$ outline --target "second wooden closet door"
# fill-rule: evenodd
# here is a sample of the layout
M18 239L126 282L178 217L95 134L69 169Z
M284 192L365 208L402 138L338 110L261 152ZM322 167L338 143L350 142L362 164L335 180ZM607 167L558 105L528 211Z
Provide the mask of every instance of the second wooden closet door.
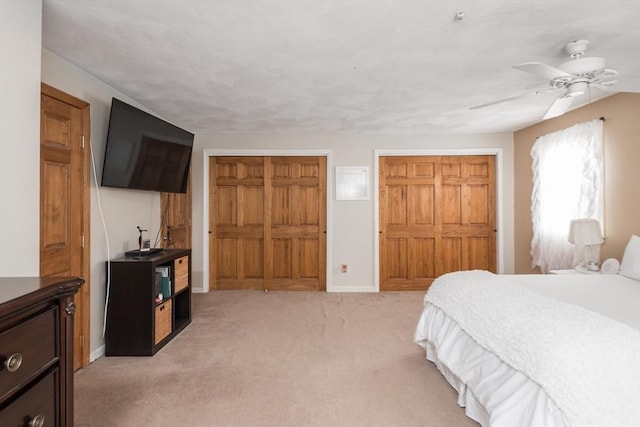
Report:
M496 272L495 220L495 156L478 155L473 156L412 156L380 157L379 180L380 220L380 289L384 291L391 290L426 290L436 277L451 271L480 269Z
M324 290L326 278L326 159L322 157L211 157L210 163L210 282L214 289Z

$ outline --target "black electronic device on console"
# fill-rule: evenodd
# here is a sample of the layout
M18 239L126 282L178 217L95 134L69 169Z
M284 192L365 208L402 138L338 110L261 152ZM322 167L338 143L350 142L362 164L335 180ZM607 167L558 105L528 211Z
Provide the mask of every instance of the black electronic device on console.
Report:
M149 248L151 249L141 250L137 249L128 251L125 252L125 256L131 258L147 257L155 255L160 253L164 251L164 249L162 248Z

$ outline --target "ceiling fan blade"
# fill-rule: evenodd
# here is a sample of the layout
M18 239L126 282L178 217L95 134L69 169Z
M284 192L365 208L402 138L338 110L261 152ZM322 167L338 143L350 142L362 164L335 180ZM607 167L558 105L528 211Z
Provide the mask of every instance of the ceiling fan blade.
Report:
M614 92L623 92L636 93L640 93L640 79L627 79L623 80L620 80L611 86L607 86L604 90Z
M572 77L572 75L566 72L546 64L538 62L530 62L513 66L513 68L526 72L539 76L546 78L548 80L552 80L559 77Z
M546 113L543 117L543 119L547 119L559 116L563 114L568 110L572 103L574 97L560 96L555 100L549 108Z
M547 89L539 90L534 92L530 92L494 101L470 107L469 109L472 110L478 109L490 106L497 104L506 102L520 98L532 95L541 95L556 91L556 88Z
M472 110L478 109L494 105L501 103L506 102L523 97L530 95L532 93L528 93L526 94L522 94L502 99L470 107L469 109Z

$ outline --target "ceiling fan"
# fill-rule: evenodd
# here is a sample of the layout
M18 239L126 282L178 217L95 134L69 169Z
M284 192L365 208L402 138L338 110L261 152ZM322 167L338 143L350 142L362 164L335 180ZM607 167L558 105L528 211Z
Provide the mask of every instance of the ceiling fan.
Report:
M569 109L575 97L582 95L595 88L607 91L640 93L640 79L629 80L622 82L614 79L618 72L612 69L607 69L605 59L598 57L590 57L584 56L589 40L575 40L565 45L565 50L571 59L555 67L539 62L531 62L512 66L514 68L548 79L550 87L533 92L503 99L472 107L470 109L478 109L530 95L540 95L555 92L559 93L547 111L543 118L546 119L562 115Z

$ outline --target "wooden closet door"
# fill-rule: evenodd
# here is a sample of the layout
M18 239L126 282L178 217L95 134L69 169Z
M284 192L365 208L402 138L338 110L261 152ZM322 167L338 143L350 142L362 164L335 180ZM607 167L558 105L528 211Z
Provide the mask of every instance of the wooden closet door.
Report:
M437 157L381 157L379 177L380 195L380 290L419 290L426 289L436 276L436 201L440 166Z
M494 156L397 156L399 157L380 157L379 180L380 220L380 290L426 290L436 277L451 271L474 269L483 269L495 272L495 234Z
M190 249L192 246L191 232L192 216L192 195L190 182L191 180L189 175L186 193L161 193L161 216L164 221L162 225L162 241L158 244L164 248L185 249Z
M211 157L210 162L210 237L209 242L210 252L210 278L211 288L215 290L228 289L264 289L264 159L260 157Z
M495 219L495 156L448 156L441 158L440 206L438 210L439 236L437 240L436 277L447 272L478 269L496 272Z
M210 162L210 281L212 289L322 290L326 289L326 157L211 157Z
M266 157L265 162L267 175L265 186L266 193L265 234L266 249L265 254L265 289L284 290L326 290L326 159L322 157Z

